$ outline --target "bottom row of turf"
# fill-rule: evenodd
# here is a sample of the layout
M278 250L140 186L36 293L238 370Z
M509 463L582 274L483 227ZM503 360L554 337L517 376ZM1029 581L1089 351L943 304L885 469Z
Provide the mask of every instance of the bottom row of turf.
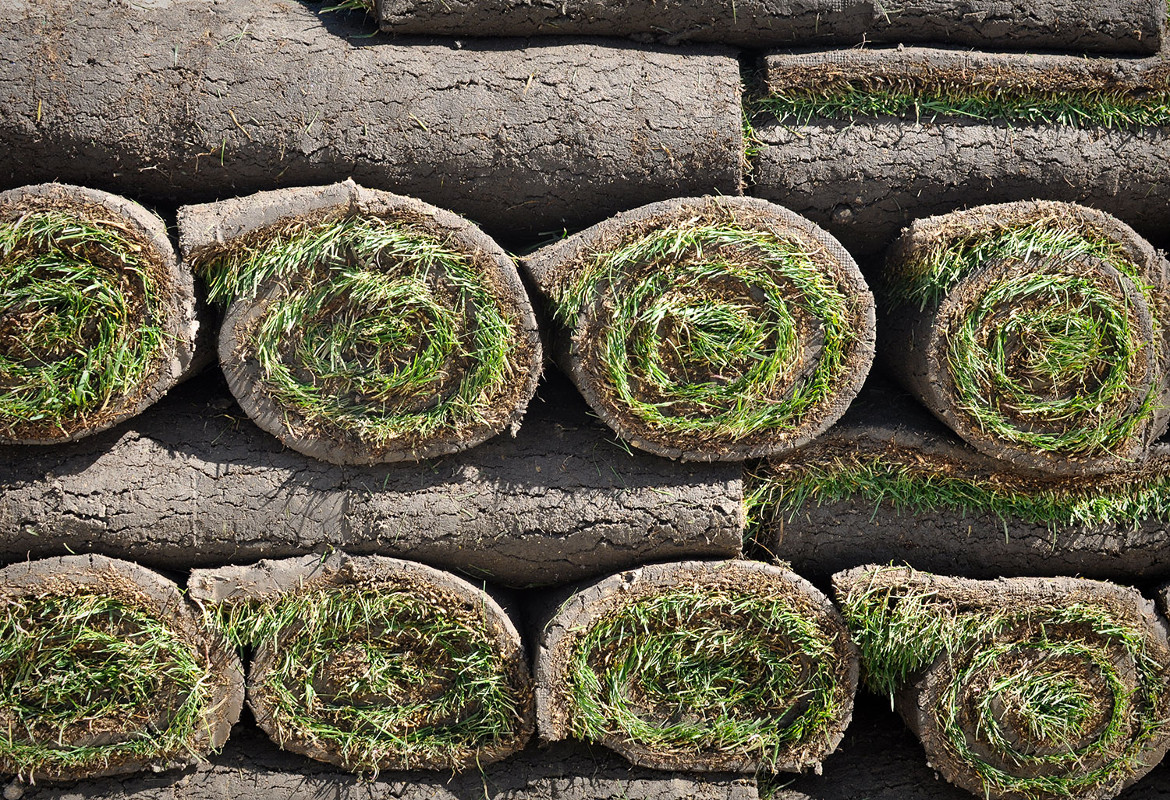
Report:
M186 590L145 568L100 556L72 556L18 564L0 572L0 769L28 780L74 780L193 763L223 745L246 699L258 723L282 748L362 773L404 769L462 770L501 760L523 748L535 731L545 741L573 738L606 745L640 766L665 769L777 772L813 769L839 744L851 717L859 673L870 690L889 695L921 740L931 764L952 783L987 797L1111 797L1149 771L1170 747L1170 645L1167 622L1136 589L1074 578L975 580L937 576L899 567L864 566L835 576L836 602L784 567L743 560L649 565L526 604L522 621L509 611L509 602L448 573L397 559L336 554L193 572Z

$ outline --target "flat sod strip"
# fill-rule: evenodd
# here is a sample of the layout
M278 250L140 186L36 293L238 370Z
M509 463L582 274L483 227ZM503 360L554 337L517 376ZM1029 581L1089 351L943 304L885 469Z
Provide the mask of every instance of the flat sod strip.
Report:
M27 561L0 570L0 771L31 781L65 781L151 770L156 771L197 763L222 746L241 711L244 692L241 664L220 635L207 625L171 581L131 563L94 555Z
M883 359L891 373L941 420L978 450L1022 469L1065 475L1083 475L1135 468L1170 422L1170 339L1162 314L1170 294L1170 264L1130 228L1102 212L1071 204L1035 201L981 207L914 222L888 251L882 273Z
M861 387L873 357L874 315L872 296L851 257L822 230L787 210L761 201L742 198L712 197L670 200L626 212L528 256L521 264L545 297L558 327L557 358L592 408L629 444L659 455L696 461L739 460L790 451L811 440L838 418Z
M208 281L211 300L229 304L219 339L220 360L233 394L257 425L299 452L337 464L369 464L430 458L466 450L507 429L514 435L537 384L543 359L536 320L513 261L498 245L465 220L416 200L346 184L279 190L217 204L185 207L180 214L181 245L189 264Z
M900 713L922 741L929 763L953 784L987 798L1111 798L1152 769L1170 747L1167 627L1150 602L1134 589L1076 578L1022 578L981 581L944 577L897 567L866 566L835 575L833 588L861 652L867 687L896 700Z
M872 378L840 423L794 456L751 465L744 473L748 537L760 557L781 559L810 579L821 579L864 561L907 563L919 569L974 578L1005 576L1074 574L1109 580L1162 580L1167 578L1167 532L1170 528L1170 446L1158 442L1147 460L1133 470L1103 476L1047 477L1021 474L1003 462L980 453L950 431L908 395L889 384Z
M1071 51L1150 53L1158 51L1166 9L1158 0L1118 0L1103 3L1075 2L1040 3L1017 0L1008 6L972 1L961 6L941 0L918 0L892 8L860 1L795 3L772 0L701 0L668 4L644 0L622 0L600 3L589 0L570 0L560 3L535 3L518 0L345 0L344 6L371 10L385 33L470 36L597 35L631 36L668 42L707 41L750 47L806 46L811 43L911 42L924 41L986 46L995 49L1044 48Z
M173 204L207 202L287 186L320 185L349 176L365 186L406 194L472 218L492 234L517 240L590 224L634 205L706 192L740 193L742 155L740 71L736 55L722 48L653 49L622 42L376 43L371 43L372 23L357 15L321 12L323 6L226 0L211 8L200 0L180 0L167 7L87 7L71 12L55 5L6 4L0 11L0 51L9 56L0 67L0 187L58 179L129 194L142 201Z
M580 588L539 616L533 628L539 641L535 666L538 734L544 742L572 738L606 745L639 766L677 770L800 771L819 768L821 759L837 746L850 719L858 672L856 651L837 612L819 591L792 572L756 561L658 563L624 572Z
M486 592L457 577L423 565L375 556L351 557L336 553L192 573L188 591L208 608L229 639L253 651L248 676L248 703L260 726L281 748L359 772L412 769L465 770L496 762L522 749L533 729L532 681L518 632L506 613Z
M179 268L162 220L135 203L103 192L59 184L42 184L0 193L0 442L28 444L52 444L88 436L142 412L187 374L192 365L197 327L193 281L189 272Z

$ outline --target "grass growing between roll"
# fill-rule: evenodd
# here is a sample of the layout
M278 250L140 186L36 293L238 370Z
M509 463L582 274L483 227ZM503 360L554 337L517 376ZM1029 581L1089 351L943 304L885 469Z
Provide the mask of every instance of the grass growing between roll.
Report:
M0 771L28 777L103 771L127 760L161 763L188 759L196 741L205 737L206 714L214 676L195 648L154 615L109 596L81 593L18 598L3 602L0 618Z
M595 742L611 737L628 740L667 757L708 756L713 752L760 764L765 771L781 763L819 762L828 730L841 718L843 699L833 635L787 600L727 589L710 591L679 589L635 601L599 619L577 642L567 669L568 691L573 705L572 734L578 738Z
M621 410L658 432L694 434L700 439L743 439L764 430L794 430L807 412L825 401L838 382L849 345L856 338L850 300L810 255L807 246L766 231L743 229L724 224L672 224L649 232L600 255L564 282L553 295L557 320L573 329L582 310L602 302L612 306L607 326L595 348L605 386ZM800 331L811 320L823 330L823 350L810 375L794 382L793 371L806 357Z
M396 768L454 769L477 761L481 753L515 748L528 703L492 639L451 608L405 591L346 587L286 596L275 602L220 607L220 624L230 639L241 645L267 648L266 667L259 678L254 671L249 680L249 703L269 721L265 727L283 747L290 740L330 754L330 760L352 770L375 774L389 762Z
M249 333L265 389L283 406L301 416L310 425L340 430L376 445L405 436L426 437L443 428L490 423L501 413L498 403L517 383L522 338L516 335L518 321L496 300L493 284L469 254L458 252L421 227L378 217L351 217L339 221L294 226L279 236L236 246L203 266L213 301L252 297L275 280L284 286Z
M160 266L152 261L142 243L129 236L122 223L97 217L89 218L65 211L34 210L0 223L0 430L13 439L60 435L99 424L125 396L135 397L158 369L157 357L167 343L167 335L160 325Z
M954 592L946 580L900 568L866 567L838 594L842 612L860 649L865 683L874 692L899 696L900 708L917 726L933 765L954 783L984 796L1023 798L1110 797L1158 761L1165 749L1167 718L1166 648L1139 613L1119 602L1070 589L1067 597L999 595L992 588L982 600L971 591Z

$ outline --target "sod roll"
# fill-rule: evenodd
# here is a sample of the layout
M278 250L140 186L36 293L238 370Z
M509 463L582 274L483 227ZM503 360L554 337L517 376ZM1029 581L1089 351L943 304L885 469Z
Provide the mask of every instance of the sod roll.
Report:
M780 559L813 581L867 561L905 563L918 569L971 578L1072 574L1104 580L1164 580L1170 577L1170 447L1160 442L1141 467L1105 476L1064 477L1021 475L1004 462L982 454L955 435L905 392L874 376L840 422L800 453L753 466L744 474L749 536L763 557Z
M325 184L351 177L363 185L409 195L469 217L495 234L515 239L590 224L632 205L701 192L739 193L742 152L739 62L724 49L651 50L620 42L513 41L372 43L370 24L361 17L294 2L254 3L247 0L175 0L139 6L70 5L60 0L7 4L0 11L0 146L7 155L0 169L0 187L53 179L69 180L155 202L203 202L288 186Z
M223 745L242 707L244 688L240 663L221 636L207 625L174 583L135 564L90 554L24 562L0 570L0 731L0 771L29 780L66 781L149 770L157 771L198 763Z
M858 672L857 652L836 610L817 589L792 572L756 561L659 563L620 573L581 588L537 620L538 646L535 665L538 733L545 742L571 738L603 744L640 766L677 770L800 771L819 768L821 759L837 746L850 719Z
M1170 345L1165 318L1170 296L1170 264L1130 228L1102 212L1072 204L1037 201L979 207L914 222L887 252L883 274L884 358L893 374L934 414L980 451L1023 469L1070 475L1119 471L1145 459L1170 422Z
M507 429L514 436L539 378L543 358L536 320L514 262L498 245L465 219L413 199L364 189L348 182L329 186L278 190L214 204L184 207L179 214L180 242L187 262L210 283L210 299L229 304L219 336L220 362L235 397L254 422L296 451L337 464L367 464L433 458L471 448Z
M873 358L874 300L854 261L831 236L799 216L770 203L746 198L709 197L670 200L624 213L532 254L522 264L544 295L560 330L557 358L596 413L630 444L659 455L696 461L739 460L791 451L814 438L839 418L862 385Z
M921 573L905 568L869 566L838 574L833 580L838 602L861 651L867 686L875 692L897 696L899 711L923 743L929 763L949 781L980 796L994 798L1112 798L1159 762L1170 745L1167 627L1150 602L1134 589L1076 578L1024 578L977 581Z
M248 703L260 727L282 748L358 772L412 769L465 770L496 762L522 749L533 730L532 680L518 632L504 609L482 589L450 574L412 562L375 556L353 557L338 553L191 573L190 595L210 609L229 638L253 649L248 678Z
M469 36L564 35L624 35L675 43L688 40L719 42L747 47L806 46L812 42L844 44L923 41L986 46L1001 49L1045 48L1062 50L1149 53L1156 52L1162 37L1164 7L1150 0L1111 0L1103 3L1018 0L1006 5L976 0L959 5L945 0L917 0L892 8L864 0L795 3L784 0L695 0L668 4L651 0L532 2L528 0L372 0L373 9L383 31L391 33Z
M179 267L163 221L136 203L93 189L50 183L0 193L0 441L5 443L50 444L77 439L111 427L153 404L192 369L198 324L194 286L190 272Z

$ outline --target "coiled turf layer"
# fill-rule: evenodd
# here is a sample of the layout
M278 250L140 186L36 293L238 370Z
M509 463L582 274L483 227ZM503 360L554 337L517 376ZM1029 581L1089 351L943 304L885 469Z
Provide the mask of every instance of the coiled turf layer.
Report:
M290 205L285 221L241 233L226 244L197 252L195 258L210 281L213 299L233 301L225 319L220 354L232 390L254 420L296 450L336 463L372 463L425 458L464 450L510 427L515 428L534 390L541 359L535 319L512 262L497 245L465 221L417 201L342 184L335 187L265 193L246 200L261 209ZM311 213L293 214L298 198L324 196ZM350 192L353 199L336 202Z
M1139 592L1109 584L1070 578L977 581L940 577L901 568L865 567L837 575L834 580L843 612L861 648L867 683L872 689L897 694L900 712L922 740L930 763L951 782L981 796L1021 798L1109 798L1142 776L1160 761L1170 744L1166 713L1170 710L1170 652L1166 626Z
M497 761L521 749L532 732L532 686L518 633L502 609L486 593L455 577L429 567L382 557L353 558L337 555L323 561L319 556L264 563L252 567L198 572L191 585L194 595L218 603L220 622L238 643L256 647L248 678L248 702L259 724L280 747L355 771L373 773L383 770L420 769L460 770ZM220 589L202 590L221 580ZM217 598L224 585L235 587Z
M138 205L104 192L57 184L43 184L0 193L0 440L10 443L50 443L70 440L108 428L146 408L182 377L191 360L196 328L194 291L191 276L180 271L162 221Z
M720 197L673 200L630 211L532 255L525 264L551 303L558 322L567 330L560 359L591 406L629 443L661 455L694 460L735 460L786 452L806 443L836 420L859 390L873 357L873 300L851 257L826 232L785 209L753 199Z
M735 561L716 563L686 562L649 566L613 576L576 592L546 624L537 664L538 723L542 739L574 738L605 744L638 765L661 769L799 771L814 767L837 746L851 715L857 676L856 652L838 615L816 589L789 571L753 562Z
M97 556L74 556L22 563L0 571L0 770L30 779L66 780L180 766L198 761L223 744L242 707L243 682L240 664L217 633L205 626L172 583L137 565Z
M895 373L938 417L979 450L1022 467L1063 474L1082 474L1131 468L1166 429L1170 382L1166 366L1170 353L1163 310L1167 297L1167 263L1130 229L1102 212L1064 203L1032 202L982 207L913 223L887 256L888 360Z

